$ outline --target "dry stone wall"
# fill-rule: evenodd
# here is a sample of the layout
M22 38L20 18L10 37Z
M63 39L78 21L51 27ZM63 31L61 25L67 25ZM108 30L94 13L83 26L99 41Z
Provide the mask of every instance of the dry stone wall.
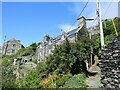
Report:
M109 44L103 49L101 54L100 56L100 60L101 76L101 82L105 87L106 88L115 88L115 90L120 90L120 35L119 33L119 37L114 40L113 43Z

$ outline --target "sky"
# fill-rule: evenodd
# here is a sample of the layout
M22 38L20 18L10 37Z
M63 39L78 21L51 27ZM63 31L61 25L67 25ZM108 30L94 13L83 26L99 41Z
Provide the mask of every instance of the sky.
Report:
M2 35L0 37L2 40L0 41L0 45L2 45L4 40L4 36L6 35L6 41L11 39L14 38L15 38L21 41L22 44L26 47L35 42L37 43L42 41L44 36L47 35L54 37L58 36L60 34L64 31L69 31L73 29L76 28L78 23L76 22L72 27L70 26L74 23L73 22L77 20L78 16L82 10L86 3L87 2L2 2L2 29L0 29L0 33L2 33ZM118 16L118 4L115 2L109 3L111 2L102 2L101 5L101 9L102 19L108 18L112 18ZM95 18L96 16L96 11L97 7L96 2L89 2L87 6L81 16L83 16L87 18ZM93 21L87 23L87 26L90 26L97 23L98 22L93 23ZM107 13L106 11L107 9ZM71 29L69 28L71 27Z

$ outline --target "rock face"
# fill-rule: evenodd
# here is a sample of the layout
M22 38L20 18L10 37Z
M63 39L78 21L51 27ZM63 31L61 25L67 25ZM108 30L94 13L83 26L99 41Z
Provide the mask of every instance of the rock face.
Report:
M100 59L98 60L100 60L101 76L101 82L105 87L106 88L115 88L115 90L119 90L120 88L120 35L119 33L119 37L113 41L113 43L108 44L102 51L101 56L100 54Z

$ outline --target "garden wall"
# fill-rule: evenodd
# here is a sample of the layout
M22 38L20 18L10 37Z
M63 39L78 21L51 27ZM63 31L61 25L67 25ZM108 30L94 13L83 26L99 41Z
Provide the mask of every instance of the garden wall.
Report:
M119 90L120 88L120 35L119 33L119 37L114 40L113 43L111 43L106 46L105 47L102 51L99 59L100 61L99 66L100 64L101 72L101 82L105 87L106 88L115 88L115 90Z

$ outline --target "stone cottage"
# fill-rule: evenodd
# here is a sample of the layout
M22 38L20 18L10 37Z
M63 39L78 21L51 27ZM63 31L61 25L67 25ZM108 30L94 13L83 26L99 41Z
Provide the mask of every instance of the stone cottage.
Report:
M52 51L56 48L54 47L61 45L66 39L67 38L69 42L74 42L79 39L80 39L85 36L84 31L87 30L86 27L86 19L83 17L81 17L77 19L78 21L78 28L72 30L68 32L65 32L61 34L54 38L53 38L48 35L45 36L43 41L41 43L37 48L37 56L38 62L45 61L46 60L46 56L47 58L51 53L52 55Z
M8 41L3 44L3 55L8 55L15 54L18 50L22 48L23 46L20 42L20 40L17 40L14 38Z

